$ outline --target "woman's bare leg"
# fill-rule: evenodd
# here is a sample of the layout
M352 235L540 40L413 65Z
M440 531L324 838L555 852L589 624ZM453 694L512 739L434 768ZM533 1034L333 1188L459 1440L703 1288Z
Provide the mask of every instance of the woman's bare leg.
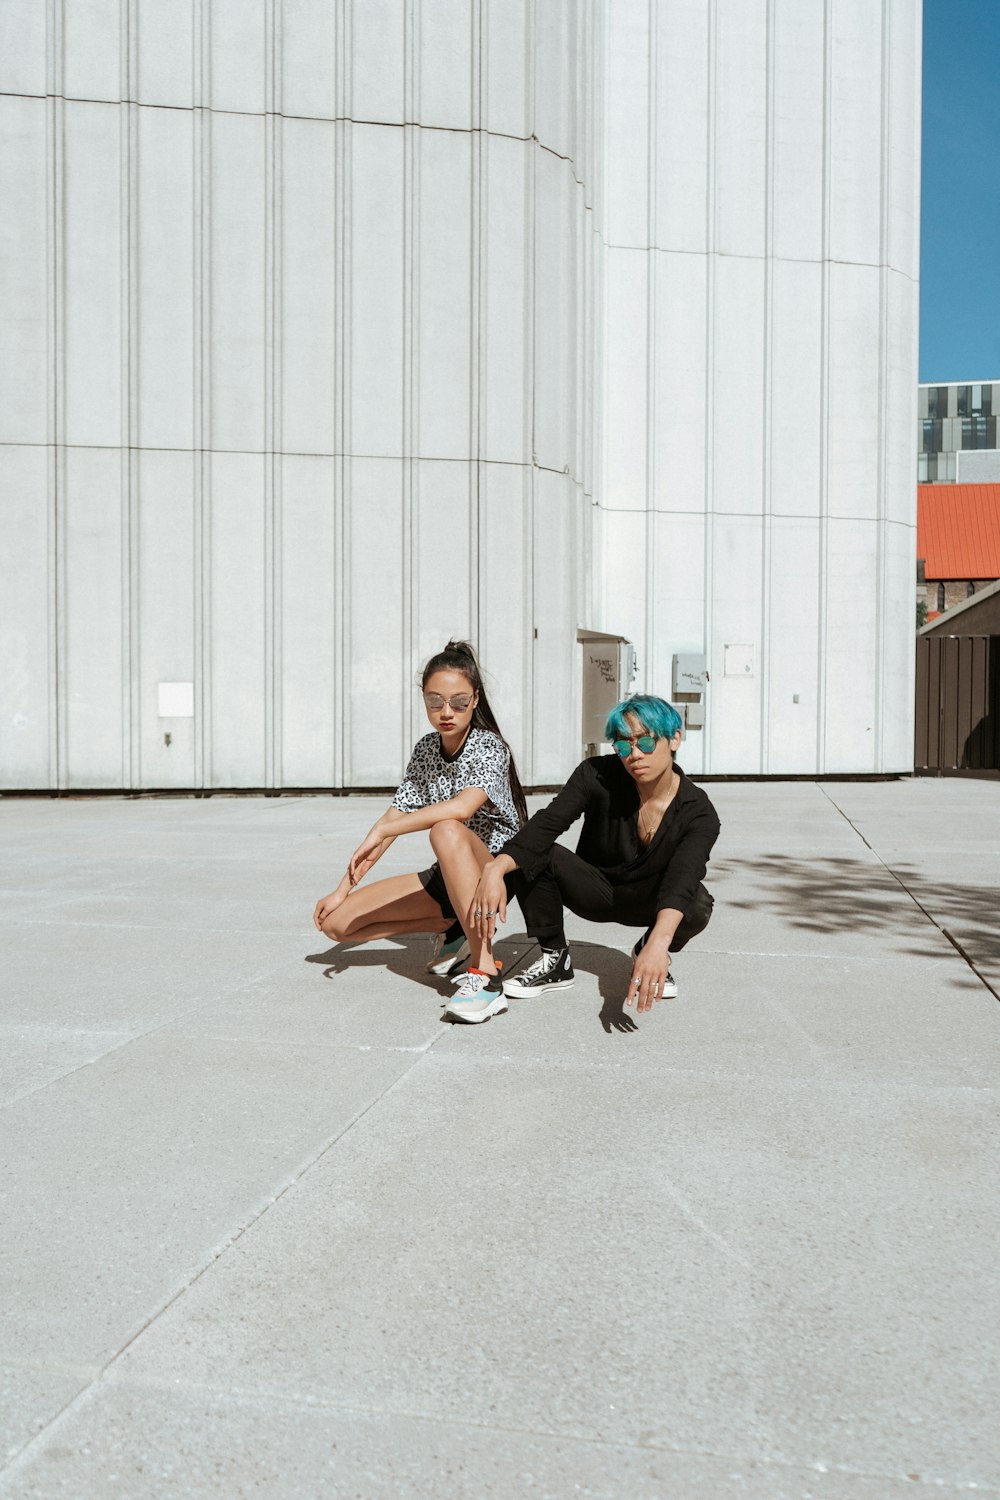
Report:
M323 933L338 942L361 943L411 933L435 933L445 931L450 924L437 902L427 893L416 874L390 877L356 887L322 924Z
M491 944L480 937L476 929L468 930L468 912L476 891L483 867L491 858L490 852L478 837L465 824L448 818L433 825L430 831L430 841L441 868L452 904L470 945L470 966L492 975L497 972Z

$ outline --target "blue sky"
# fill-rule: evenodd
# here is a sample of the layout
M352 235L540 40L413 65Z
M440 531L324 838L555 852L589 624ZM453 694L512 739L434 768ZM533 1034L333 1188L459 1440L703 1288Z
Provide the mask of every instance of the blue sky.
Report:
M923 110L920 331L920 381L938 383L1000 379L1000 0L924 0Z

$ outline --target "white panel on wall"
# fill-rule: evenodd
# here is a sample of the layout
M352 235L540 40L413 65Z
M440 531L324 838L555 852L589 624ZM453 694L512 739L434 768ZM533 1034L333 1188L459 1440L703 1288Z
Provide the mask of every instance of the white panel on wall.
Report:
M602 511L599 546L603 558L602 581L604 596L601 618L597 621L582 619L581 625L621 635L635 643L638 660L638 691L656 691L649 670L651 651L646 631L647 607L645 567L636 559L645 559L648 545L649 519L646 514L636 511ZM665 619L665 610L652 611L653 622Z
M49 454L43 446L24 447L0 445L0 488L4 536L17 539L17 546L0 547L0 785L10 788L39 790L49 785L50 716L49 711Z
M768 657L767 759L762 769L769 774L809 774L815 772L817 746L819 638L821 565L819 529L811 518L775 517L770 524L770 587Z
M441 648L449 638L474 636L471 584L476 577L475 550L478 540L476 492L477 466L469 463L414 460L411 465L413 491L410 521L413 646L420 661Z
M650 258L655 281L653 343L652 431L653 451L652 504L660 511L702 511L705 505L706 369L706 295L707 261L703 256L654 252ZM641 415L631 418L638 425Z
M914 526L916 518L916 456L913 438L916 427L916 386L913 380L916 357L915 339L918 319L919 286L906 276L889 270L885 275L885 289L887 300L887 345L885 415L882 436L885 452L886 476L884 502L884 513L888 519Z
M138 444L151 447L193 447L195 442L193 381L195 320L193 246L194 223L193 118L190 112L173 109L144 109L138 110L137 256L138 319Z
M65 441L76 444L116 446L125 440L122 425L121 281L122 277L120 147L121 111L118 105L68 102L65 107Z
M527 92L527 69L525 65L527 49L528 0L483 0L480 9L482 32L480 60L482 75L481 125L483 129L524 139L530 135L532 129Z
M572 473L576 456L577 420L576 401L579 347L577 319L579 204L569 165L542 151L535 151L534 250L534 327L535 391L533 424L535 461L546 469Z
M123 456L120 451L69 447L65 451L64 533L65 589L61 604L66 654L61 701L64 709L65 784L81 788L114 788L128 785L127 718L123 687L123 657L125 622L122 589L122 520Z
M425 732L424 722L414 719L416 694L411 679L418 665L415 653L408 650L405 612L409 603L405 570L403 489L405 464L400 460L351 458L345 466L349 512L345 517L346 577L348 584L344 618L349 622L349 643L345 658L350 715L345 730L345 786L397 786L415 738ZM375 726L384 726L385 733L372 733ZM379 608L372 608L373 597L379 601Z
M61 5L62 33L62 92L71 100L116 101L123 99L122 59L123 21L121 0L72 0Z
M879 671L876 647L879 609L879 528L876 522L853 520L830 520L828 528L826 587L829 601L825 641L821 642L825 672L825 770L840 772L874 772L878 770L878 710ZM915 599L911 592L905 619L909 647L912 651ZM912 739L909 758L912 767Z
M883 598L882 682L878 693L881 711L877 769L882 772L911 771L914 757L915 665L913 622L915 615L914 560L916 553L916 526L888 523L883 529Z
M268 785L266 748L265 523L265 460L261 455L216 453L211 455L208 503L210 520L207 614L210 637L210 668L207 688L210 740L206 758L208 784L217 787L262 787Z
M423 457L463 458L469 454L471 350L470 338L471 136L454 131L422 131L418 133L419 175L416 230L417 286L414 373L418 382L416 452Z
M761 717L764 653L762 631L764 531L759 518L715 514L712 527L711 556L712 587L711 636L709 650L712 696L706 731L706 771L725 769L726 773L757 774L761 769ZM752 647L752 673L727 676L725 669L726 646L735 644Z
M350 218L349 288L343 315L349 329L349 371L343 398L347 406L346 450L361 455L395 457L403 452L404 240L404 132L394 127L347 125L351 185Z
M577 616L577 568L565 559L575 560L580 543L579 530L581 523L576 489L569 477L538 470L534 477L534 551L535 559L533 623L538 635L534 642L532 779L539 784L562 784L580 759L580 670L567 672L567 663L579 654L567 652L568 623ZM544 560L564 559L562 567L546 566Z
M565 158L575 159L576 80L571 35L577 6L574 0L546 0L545 4L532 6L532 29L534 41L534 96L533 107L534 133L541 145Z
M336 82L340 63L337 50L337 24L339 7L329 4L329 0L285 0L281 10L280 53L281 75L281 111L286 115L332 120L337 114Z
M417 52L417 86L414 115L424 127L469 131L477 122L472 119L473 70L472 61L473 6L433 3L422 3L413 7Z
M356 122L375 122L401 125L408 117L406 106L406 8L395 0L348 0L345 11L349 18L350 56L347 71L347 95L337 112Z
M211 437L213 449L260 450L264 445L265 295L265 218L264 123L260 117L216 113L211 119L211 288L208 292L211 327Z
M650 11L657 16L657 71L655 137L656 165L656 200L655 245L671 250L704 251L706 247L708 156L708 8L681 0L662 0Z
M607 128L606 142L608 177L605 200L605 234L608 245L647 249L650 235L650 167L647 123L650 106L650 6L647 0L616 0L616 18L608 40L605 89Z
M47 153L47 106L45 100L0 97L0 133L7 147L0 155L0 202L5 206L0 221L0 278L6 309L0 352L0 442L44 443L48 437L47 220L46 175Z
M830 200L831 204L830 257L835 261L877 264L880 259L882 140L882 16L885 0L838 0L833 13L833 80L831 106Z
M335 126L328 122L286 120L281 124L280 339L280 446L288 453L331 454L335 447L335 280L334 273L336 241L334 181Z
M525 467L509 464L479 464L479 624L475 640L484 670L489 698L503 732L513 750L523 782L531 775L530 730L532 642L532 571L534 562L529 530L532 475Z
M643 251L608 248L605 253L605 298L608 316L605 336L606 423L604 504L610 509L626 508L644 509L647 502L647 393L649 255Z
M261 112L268 107L265 76L266 62L266 32L268 8L267 0L210 0L210 41L211 95L205 102L215 111Z
M647 690L670 701L673 687L672 660L674 653L705 653L705 575L706 519L703 515L681 514L656 514L651 535L655 561L651 581L651 635L641 654ZM694 774L704 768L706 737L705 729L687 734L681 759L685 770ZM633 556L633 566L640 565L649 549L644 544ZM711 689L704 701L711 706Z
M879 271L876 267L833 265L829 268L830 286L829 429L829 509L831 515L860 518L877 514L880 425L879 396Z
M774 43L773 252L777 257L819 260L822 255L824 163L824 9L821 5L803 4L801 0L774 0Z
M770 488L769 507L773 513L794 516L819 516L821 501L822 415L822 266L815 262L778 261L773 264L771 331ZM781 587L781 574L774 574L775 586Z
M763 508L762 479L763 450L765 275L763 260L718 256L715 268L714 348L714 509L721 513L761 513Z
M886 189L888 200L886 260L891 267L915 279L919 273L919 178L921 87L921 7L910 0L889 0L889 104Z
M715 99L715 155L716 249L728 255L763 255L765 247L767 128L767 0L717 0Z
M480 445L484 458L518 463L531 462L530 401L530 333L526 250L530 240L526 195L530 145L504 139L487 138L485 146L485 232L481 255L483 305L479 335L482 426Z
M195 658L194 545L194 453L149 450L137 456L136 499L138 567L134 579L138 617L137 662L140 732L139 787L193 788L196 784L195 735L200 726L189 716L161 716L161 683L194 683L201 669Z
M47 8L34 0L6 0L0 7L0 92L7 94L44 96L48 90L47 58L46 54Z
M342 561L336 548L333 458L291 456L280 462L280 605L277 609L280 647L280 783L289 787L337 785L335 770L336 751L335 696L343 618L339 584Z
M188 108L200 102L194 99L194 59L195 55L194 0L133 0L135 20L134 43L137 69L136 98L142 104Z

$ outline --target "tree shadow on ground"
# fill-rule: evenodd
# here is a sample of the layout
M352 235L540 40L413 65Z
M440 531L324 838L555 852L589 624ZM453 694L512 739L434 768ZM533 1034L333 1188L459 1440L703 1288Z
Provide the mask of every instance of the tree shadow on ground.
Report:
M712 863L712 883L719 896L720 907L764 913L778 918L796 930L818 935L852 933L882 939L887 952L913 957L941 958L942 952L940 928L981 968L995 975L1000 968L1000 895L996 887L949 883L929 879L926 870L904 861L887 866L844 857L799 859L775 853L748 859L725 859ZM724 888L732 877L753 887L752 896L729 896Z

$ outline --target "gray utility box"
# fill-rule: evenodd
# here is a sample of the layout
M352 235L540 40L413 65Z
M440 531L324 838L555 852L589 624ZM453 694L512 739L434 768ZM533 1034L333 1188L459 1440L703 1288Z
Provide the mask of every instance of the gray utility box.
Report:
M709 676L706 656L697 654L675 654L673 658L672 687L673 702L683 719L686 730L702 730L705 724L705 694Z
M635 648L631 642L620 636L578 628L577 639L582 649L582 738L584 756L597 755L605 741L604 726L608 715L617 703L629 695L636 668Z

